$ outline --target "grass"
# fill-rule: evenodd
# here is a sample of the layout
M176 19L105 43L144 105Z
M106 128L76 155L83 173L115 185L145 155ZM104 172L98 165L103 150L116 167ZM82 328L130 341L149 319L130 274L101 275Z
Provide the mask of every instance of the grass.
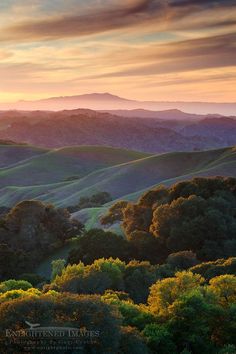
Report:
M15 145L11 144L11 145L1 143L0 146L0 171L5 168L13 167L20 163L22 163L26 160L31 159L40 155L42 155L48 152L48 150L43 148L39 148L27 145Z
M41 150L32 152L32 156L27 159L22 159L22 161L13 166L9 165L7 167L0 169L0 179L1 187L6 186L26 186L41 185L49 182L54 183L65 181L72 177L82 178L87 174L93 171L140 158L149 156L149 154L142 153L131 151L124 149L118 149L107 147L100 147L88 146L86 147L70 147L61 149L47 150L40 154ZM20 153L24 147L18 146L11 146L8 150L14 149L14 154L21 156ZM1 145L0 147L0 157L1 155ZM4 146L3 151L7 149ZM19 150L19 154L16 152Z
M47 152L13 168L0 169L0 201L1 205L10 206L23 199L39 199L46 202L51 202L62 207L77 204L81 196L88 196L100 191L107 191L112 195L113 199L134 198L153 186L160 184L170 184L180 180L187 179L197 176L212 176L216 175L235 176L236 150L231 148L188 153L184 152L153 155L144 157L141 153L141 158L111 166L113 152L115 156L113 163L138 155L123 149L101 148L97 153L95 147L81 148L66 148ZM78 174L82 170L80 179L65 182L65 178L72 174ZM86 170L83 163L85 160L90 169ZM96 151L96 158L92 155Z

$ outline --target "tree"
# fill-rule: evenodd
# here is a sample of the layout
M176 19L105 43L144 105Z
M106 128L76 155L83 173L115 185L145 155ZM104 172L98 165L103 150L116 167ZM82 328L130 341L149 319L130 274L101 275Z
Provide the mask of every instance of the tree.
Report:
M16 248L20 246L21 249L32 252L36 249L37 253L41 250L44 252L46 251L50 251L58 246L63 244L66 240L74 236L80 235L83 229L83 225L78 222L78 221L70 219L70 214L64 209L57 209L51 205L47 205L39 201L24 201L16 205L7 215L5 219L6 223L6 228L15 236L10 238L11 245Z
M110 259L98 259L91 265L84 266L83 262L78 264L79 265L68 266L63 270L61 275L56 277L52 283L50 288L59 291L64 292L68 292L86 294L103 294L107 289L120 290L124 290L123 275L126 264L117 259L108 258Z
M105 204L111 201L112 200L111 195L107 192L99 192L97 193L92 195L90 198L91 203L92 203L97 206L100 206Z
M136 230L127 236L127 238L131 247L131 250L133 258L141 261L146 260L154 264L160 263L164 261L168 253L166 247L162 244L158 238L154 237L151 233L143 231L137 230Z
M78 204L77 204L73 206L68 206L67 209L70 213L74 213L82 209L87 208L98 207L103 205L111 201L112 200L111 195L107 192L99 192L89 197L81 197ZM77 180L79 178L75 176Z
M162 257L172 253L189 250L196 254L197 259L202 260L213 260L226 257L231 257L236 255L236 216L234 211L236 203L236 178L230 178L216 177L214 178L195 178L189 181L180 182L168 188L164 187L159 187L144 193L137 203L129 202L120 202L111 207L107 215L102 218L102 223L107 224L117 222L122 222L122 227L126 236L133 244L136 248L139 259L146 260L148 256L144 253L140 255L141 244L145 247L151 246L151 242L150 235L155 237L159 241L154 248L156 253L156 262L163 262ZM143 242L146 235L147 242Z
M90 269L94 269L108 274L112 282L112 286L113 288L117 288L117 289L114 290L119 290L118 288L123 288L124 287L123 282L123 276L125 269L125 263L123 262L119 259L118 258L114 259L110 257L109 259L103 259L105 258L95 260L93 264L91 265Z
M79 239L77 244L77 248L72 250L68 258L68 263L77 263L81 261L86 264L91 264L95 260L101 258L107 258L111 257L115 258L119 258L122 260L130 260L130 251L128 242L120 236L114 233L109 231L105 231L101 229L92 229L87 232L81 237Z
M31 298L40 296L41 295L42 295L41 291L35 288L31 288L27 290L17 289L13 290L9 290L1 294L0 292L0 304L5 303L3 302L8 302L12 300L28 297L32 297Z
M204 260L212 260L227 255L226 245L229 239L235 239L236 229L235 216L232 208L236 201L235 197L231 196L233 198L227 200L217 196L212 197L205 199L201 196L192 195L186 198L182 197L175 199L169 204L162 205L155 209L150 229L156 237L160 238L172 252L176 252L188 249L196 253L198 258Z
M209 280L214 277L221 275L228 274L236 274L236 258L230 257L232 258L224 259L219 259L215 261L205 262L202 263L195 266L189 269L194 273L197 273L202 275L205 279Z
M158 206L163 204L168 203L169 199L169 189L162 185L154 189L148 191L143 194L139 199L138 203L143 206L148 207L152 209L157 207Z
M148 297L149 291L150 286L156 282L158 278L156 266L152 266L149 262L142 262L132 261L126 266L124 276L125 289L127 293L129 293L131 298L133 299L135 303L146 303Z
M128 326L126 327L122 327L121 330L121 335L119 349L119 354L149 354L149 351L144 338L135 328Z
M19 280L11 279L0 283L0 293L4 293L11 290L17 290L22 289L20 290L25 290L25 291L33 287L32 284L27 281L23 280Z
M2 221L0 225L0 256L0 261L2 263L0 278L4 279L10 276L18 277L21 274L27 271L29 267L34 267L38 261L59 247L63 246L67 241L73 237L78 236L83 232L83 225L79 222L70 218L70 214L65 209L58 209L51 205L45 204L39 201L31 200L21 202L11 209Z
M185 349L189 350L193 354L203 353L204 354L213 354L217 352L216 348L218 345L217 340L219 339L221 330L222 323L224 323L225 313L224 309L219 306L214 300L214 298L210 294L206 293L200 289L193 289L192 291L186 292L179 296L178 300L173 303L169 310L169 319L167 323L168 328L173 337L175 343L176 343L179 353Z
M95 352L99 354L108 353L118 353L120 333L120 321L118 312L109 305L103 302L96 296L87 296L67 294L45 294L37 297L26 296L9 302L5 302L0 305L0 330L4 332L7 327L13 331L26 329L25 321L32 323L38 323L43 327L48 327L52 326L59 327L68 327L77 328L85 333L90 333L90 336L86 335L86 341L83 337L78 338L81 351L85 353ZM10 347L13 352L23 352L25 345L24 338L20 338L20 341L13 341L7 337L2 343L1 352L8 352ZM50 337L51 345L61 347L66 338L61 339L58 337ZM72 338L67 338L70 342ZM33 336L30 340L34 341Z
M102 225L106 225L116 223L114 222L119 222L123 220L123 212L126 207L128 204L128 202L126 201L118 201L111 207L106 215L102 216L100 220Z
M65 266L66 262L66 260L62 259L58 259L53 261L52 262L52 269L51 278L52 282L55 278L55 277L59 275L60 276Z
M158 281L150 287L150 294L148 298L148 303L150 307L151 312L159 315L164 317L169 316L169 312L173 304L181 295L194 289L199 287L205 280L198 274L194 274L191 272L185 271L175 273L177 274L172 278L168 278Z
M20 274L19 277L21 280L25 280L32 284L32 286L36 287L40 284L44 283L46 280L46 278L35 273L22 273L24 274Z
M29 267L30 263L30 255L26 254L27 253L21 250L16 250L12 249L9 245L5 244L0 244L0 280L3 280L8 279L14 276L19 276L22 272L23 271Z
M142 333L143 333L144 337L146 337L148 345L151 349L153 353L166 354L173 353L173 354L177 353L177 349L175 344L173 340L173 337L170 331L164 326L159 325L154 323L153 323L146 326Z
M231 304L235 304L236 302L236 276L228 274L218 276L211 279L209 283L210 284L209 288L219 297L219 302L224 306L228 306Z
M123 221L122 226L126 233L127 237L133 232L137 230L140 231L149 232L149 227L152 220L152 209L141 205L137 205L132 203L129 203L123 211Z
M146 325L150 324L155 321L155 317L151 313L146 306L141 306L133 303L132 299L126 296L124 298L123 292L119 292L110 290L107 290L104 295L100 298L105 302L114 306L117 308L122 316L122 322L123 326L130 326L137 329L142 332Z
M179 252L170 254L167 258L166 262L172 266L173 268L181 270L185 270L196 265L198 262L197 257L196 259L196 254L191 251L181 251Z

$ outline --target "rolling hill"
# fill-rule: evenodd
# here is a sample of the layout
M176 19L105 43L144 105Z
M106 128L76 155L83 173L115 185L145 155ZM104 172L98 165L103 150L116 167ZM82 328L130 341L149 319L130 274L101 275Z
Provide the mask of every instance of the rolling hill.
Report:
M9 167L9 168L15 166L19 162L38 156L47 152L48 151L47 149L39 148L31 146L20 144L22 145L19 145L13 142L5 141L0 141L0 168Z
M94 146L69 147L57 149L49 150L29 146L7 145L0 145L0 154L2 167L0 169L0 183L1 187L8 186L23 186L40 185L48 183L55 183L79 179L96 170L147 157L150 155L148 154L121 149L118 149L106 147Z
M228 148L198 152L181 152L162 154L147 154L121 149L116 149L109 147L89 147L80 147L46 150L27 159L23 159L12 166L2 167L0 171L0 205L11 206L24 199L37 199L55 204L60 207L64 207L77 204L81 196L89 196L97 192L104 191L109 192L114 200L121 198L136 199L140 193L144 190L161 183L168 184L195 176L213 176L217 175L230 176L236 176L236 148ZM0 146L0 155L2 150L6 151L6 146ZM22 148L16 145L15 149Z

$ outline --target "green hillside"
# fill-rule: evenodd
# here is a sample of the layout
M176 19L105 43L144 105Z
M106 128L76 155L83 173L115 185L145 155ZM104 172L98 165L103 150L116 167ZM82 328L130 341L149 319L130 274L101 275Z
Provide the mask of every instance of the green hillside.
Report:
M149 155L121 149L116 149L105 147L75 147L53 150L23 161L14 166L0 169L0 176L1 190L0 197L0 205L11 206L23 199L38 199L64 207L77 204L81 196L89 196L97 192L104 191L109 192L114 200L119 199L135 200L145 190L159 184L164 184L168 185L184 179L189 179L195 176L213 176L217 175L230 176L236 176L236 148L228 148L217 150L211 150L199 152L180 152L157 155ZM98 210L87 210L82 211L87 223L96 224ZM81 211L78 215L82 216Z
M17 145L13 143L0 141L0 169L16 165L16 164L21 163L25 160L33 158L46 153L49 151L47 149L35 147L27 145Z
M0 146L0 156L5 156L6 161L9 155L8 167L0 169L0 177L1 187L8 186L28 186L41 185L49 182L54 183L78 179L95 170L134 160L149 156L149 154L135 152L124 149L118 149L107 147L86 146L84 147L71 147L59 149L47 150L13 145L8 147ZM18 163L10 167L13 162L13 156L18 156ZM27 152L29 156L28 160L25 157Z
M120 196L117 200L122 199L133 201L135 201L147 190L155 187L160 184L168 186L184 180L188 180L194 177L208 177L220 175L225 176L236 176L236 148L226 148L228 149L213 150L197 153L188 153L191 155L192 161L199 162L199 164L189 172L187 168L185 173L169 178L164 178L148 186L148 188L144 188L132 193ZM114 201L101 208L93 208L82 210L74 214L73 217L83 221L88 229L95 227L101 227L99 220L101 215L105 214L111 204L115 202ZM170 154L160 155L162 162L164 162L163 167L167 167L168 158L163 160L166 157L171 155L176 157L173 170L169 170L167 174L172 174L175 170L177 164L180 167L184 160L183 158L186 153L178 153L174 154ZM114 224L111 228L115 231L119 231L119 226ZM164 166L166 162L167 166Z

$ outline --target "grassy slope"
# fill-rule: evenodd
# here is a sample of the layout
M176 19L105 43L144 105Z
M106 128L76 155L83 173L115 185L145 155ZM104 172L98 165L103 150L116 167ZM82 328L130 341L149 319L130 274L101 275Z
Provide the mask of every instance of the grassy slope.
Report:
M26 145L4 144L3 142L0 142L0 172L2 168L11 167L23 162L25 160L33 158L46 153L49 151L47 149L35 147L28 145Z
M146 188L141 189L136 192L124 195L116 200L123 199L133 201L135 201L147 190L155 187L160 184L168 186L176 183L180 181L187 180L199 176L203 176L207 177L220 175L227 176L236 176L236 148L228 149L207 151L199 154L201 154L203 158L197 167L188 173L182 174L173 178L166 178L151 185ZM109 208L111 204L116 201L111 202L101 208L92 208L83 210L76 213L72 216L83 221L88 229L95 227L101 227L99 220L100 216L104 214ZM176 164L183 161L180 154L178 159L176 158ZM115 226L110 228L115 230L115 231L119 230L118 225L113 225ZM192 153L195 155L200 153ZM176 157L179 155L176 153Z
M107 147L93 147L87 146L85 147L71 147L59 149L49 150L45 153L22 161L16 165L0 169L0 179L1 187L8 186L29 186L42 185L49 182L52 183L62 182L71 177L75 177L80 178L93 171L103 168L149 156L149 154L142 153L131 151L124 149L118 149ZM15 155L18 150L22 151L22 147L11 147L15 149ZM0 158L1 156L1 150L6 148L0 146Z
M143 191L161 183L168 184L195 176L210 176L217 175L236 176L236 148L230 148L188 153L171 153L151 156L120 149L89 147L77 147L54 150L24 161L16 166L0 170L0 205L12 205L23 199L40 199L47 202L52 202L59 206L64 206L76 204L81 196L90 195L98 191L107 191L116 199L123 198L135 200ZM81 172L82 177L78 180L61 182L67 177L75 174Z
M137 192L144 189L147 189L151 186L176 177L200 173L211 166L209 165L220 158L228 159L225 163L230 164L229 158L234 159L235 156L231 156L231 150L217 150L198 153L173 153L153 156L104 169L96 171L73 183L67 184L58 188L53 189L54 195L50 197L54 203L62 206L71 205L77 202L80 197L86 195L90 195L98 191L107 191L112 195L114 199L123 197L128 194ZM227 175L232 175L231 170L234 167L229 165ZM214 176L214 171L209 173ZM47 200L47 194L44 199ZM225 165L223 169L227 169ZM217 174L221 174L220 170ZM219 166L217 164L215 168Z

